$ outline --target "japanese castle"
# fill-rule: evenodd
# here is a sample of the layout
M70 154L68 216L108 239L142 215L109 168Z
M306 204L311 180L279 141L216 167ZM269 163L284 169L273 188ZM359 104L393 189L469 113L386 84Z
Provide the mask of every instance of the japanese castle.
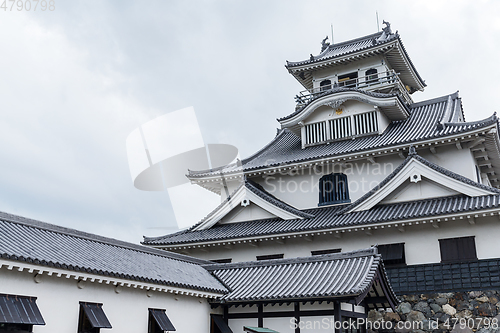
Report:
M287 71L306 89L295 96L296 107L278 120L280 127L274 139L250 157L216 169L186 171L191 183L221 196L220 205L188 229L160 237L145 237L141 246L0 212L0 332L167 332L172 331L214 333L249 332L367 332L366 326L352 328L349 324L372 313L400 313L399 303L409 295L440 294L443 309L435 303L426 315L442 319L445 302L452 317L452 295L463 292L497 290L500 286L500 248L497 244L500 233L500 146L497 115L467 123L458 92L416 103L411 96L422 93L426 85L411 60L398 33L393 33L388 22L379 33L332 45L323 39L320 53L303 61L285 63ZM480 316L497 316L495 292L482 299Z
M250 157L218 169L190 171L187 176L191 182L221 196L221 204L191 228L161 237L145 238L142 244L217 262L223 267L245 266L244 262L269 263L301 257L320 257L334 253L348 253L376 245L383 259L392 289L399 295L443 291L494 289L499 287L500 225L500 146L497 115L479 121L467 122L458 92L415 103L411 96L422 93L426 85L409 56L398 33L393 32L387 22L383 31L353 40L331 45L324 40L320 53L300 62L286 61L286 69L306 89L296 95L296 108L278 120L280 127L274 139ZM228 318L249 318L234 315Z

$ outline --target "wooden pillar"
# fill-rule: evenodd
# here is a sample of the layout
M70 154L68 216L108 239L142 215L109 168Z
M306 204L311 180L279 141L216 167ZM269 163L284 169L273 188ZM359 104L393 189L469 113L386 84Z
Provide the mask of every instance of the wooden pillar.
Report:
M258 304L258 327L263 328L263 318L264 308L263 304Z
M223 307L223 320L224 320L227 325L228 323L228 307L229 306L225 305Z
M294 315L295 321L297 325L299 324L300 320L300 302L295 302L294 305ZM300 333L300 327L298 326L295 329L295 333Z
M342 323L341 308L341 304L339 301L335 301L334 304L334 313L335 329L335 333L342 333Z

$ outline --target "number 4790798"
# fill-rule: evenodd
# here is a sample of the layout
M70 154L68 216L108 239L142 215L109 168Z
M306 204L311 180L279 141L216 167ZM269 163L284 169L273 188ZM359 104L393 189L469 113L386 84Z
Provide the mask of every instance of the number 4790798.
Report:
M55 9L55 1L53 0L6 0L1 1L0 9L3 9L5 11L11 11L15 10L20 11L47 11L45 10L54 11Z

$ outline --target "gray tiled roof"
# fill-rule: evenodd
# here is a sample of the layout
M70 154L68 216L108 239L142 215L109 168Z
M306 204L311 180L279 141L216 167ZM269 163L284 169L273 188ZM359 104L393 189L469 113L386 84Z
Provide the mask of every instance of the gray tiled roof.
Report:
M206 261L155 249L107 238L5 213L0 213L0 254L2 258L64 269L74 271L141 281L158 284L220 293L224 293L228 290L199 264L206 263Z
M189 178L203 177L223 172L248 172L273 166L286 165L299 162L339 156L351 153L361 152L385 147L389 148L398 145L411 144L430 139L437 139L456 134L465 133L498 123L495 115L480 121L470 122L446 123L440 128L437 124L442 119L447 107L449 96L454 109L453 111L455 115L462 112L460 100L458 93L454 94L410 105L410 115L408 119L392 122L382 134L335 142L327 145L319 145L303 148L299 137L287 129L279 131L276 137L262 149L253 155L241 161L242 167L230 167L226 170L190 172Z
M231 291L220 299L221 303L258 301L270 301L320 299L328 298L353 297L366 294L376 276L377 271L381 265L381 257L375 248L351 252L301 258L271 260L230 264L215 264L204 267L226 284ZM394 294L385 296L395 298Z
M500 195L491 195L475 197L470 197L463 195L420 200L393 204L377 205L368 210L339 215L339 213L346 205L303 210L316 216L310 219L302 219L284 220L279 218L215 225L211 229L190 232L184 231L164 236L152 238L145 238L144 244L151 245L170 245L227 240L249 237L261 237L294 232L310 232L336 228L362 226L368 224L396 221L402 221L410 219L436 216L464 212L470 212L500 208Z
M418 79L422 82L423 86L427 86L416 69L408 54L400 37L397 33L389 35L386 39L380 40L376 43L373 42L374 39L378 39L382 35L382 31L377 33L373 34L347 41L331 45L317 56L315 56L311 59L295 62L291 62L287 61L286 68L289 69L300 66L315 64L322 61L331 60L361 51L370 51L370 49L376 49L397 39L401 47L402 56L408 60L408 63L416 75Z
M145 238L144 244L153 245L163 245L184 244L200 242L269 235L293 232L301 232L352 226L433 216L466 211L474 211L492 208L498 208L500 204L500 190L473 181L439 166L417 155L412 147L409 155L402 164L375 187L353 203L344 205L303 210L306 213L311 214L315 217L303 219L283 220L278 218L216 225L209 229L200 231L194 231L188 230L169 235L153 238ZM347 213L366 200L391 180L414 158L432 169L446 176L475 187L489 191L496 194L474 197L470 197L463 195L445 197L391 204L377 205L369 210Z
M373 40L379 38L383 33L382 31L373 34L361 37L351 40L329 45L326 49L317 56L314 56L313 60L309 59L303 61L293 62L287 62L286 68L290 68L313 63L328 59L332 59L346 55L352 53L380 46L380 45L385 44L397 38L398 36L394 34L390 36L386 39L376 44L373 44Z

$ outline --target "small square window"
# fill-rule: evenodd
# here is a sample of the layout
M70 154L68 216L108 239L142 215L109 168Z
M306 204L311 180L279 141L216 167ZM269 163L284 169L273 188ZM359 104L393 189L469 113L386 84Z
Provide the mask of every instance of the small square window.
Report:
M406 265L405 252L404 243L393 243L395 244L390 244L378 245L378 251L381 255L384 263L386 266L399 265Z
M470 237L465 237L442 239L439 240L440 246L441 258L441 262L451 262L464 261L477 260L477 257L475 243L475 236L468 236Z
M321 250L311 251L311 255L313 256L318 255L322 255L336 253L340 253L341 251L340 247L335 249L331 249Z
M259 256L256 257L257 261L266 260L278 259L282 259L284 256L284 254L273 254L269 255L265 255Z

